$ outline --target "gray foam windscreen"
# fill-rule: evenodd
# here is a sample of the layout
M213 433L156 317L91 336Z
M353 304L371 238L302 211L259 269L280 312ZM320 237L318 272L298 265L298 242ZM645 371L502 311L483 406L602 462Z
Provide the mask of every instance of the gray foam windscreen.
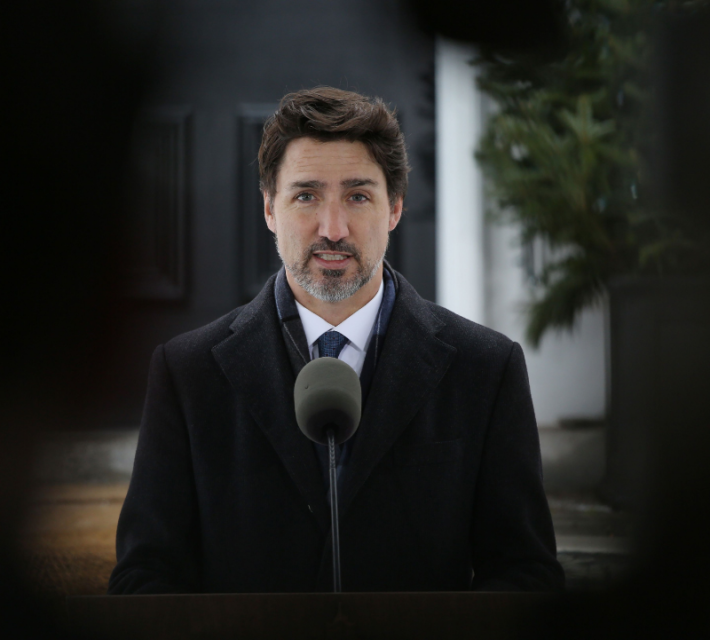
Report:
M294 396L296 419L300 429L309 439L322 444L327 444L327 428L333 428L337 445L350 438L358 427L361 415L361 388L358 375L348 364L335 358L323 357L311 361L302 369L297 378L294 389Z

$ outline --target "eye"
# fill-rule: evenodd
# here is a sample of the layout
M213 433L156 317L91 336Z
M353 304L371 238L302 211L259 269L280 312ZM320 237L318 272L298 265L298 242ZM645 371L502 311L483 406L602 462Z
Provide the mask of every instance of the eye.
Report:
M296 199L302 202L309 202L313 201L314 197L313 194L304 192L304 193L297 194Z
M353 200L356 202L364 202L368 200L368 197L364 194L360 193L356 193L351 196L351 200Z

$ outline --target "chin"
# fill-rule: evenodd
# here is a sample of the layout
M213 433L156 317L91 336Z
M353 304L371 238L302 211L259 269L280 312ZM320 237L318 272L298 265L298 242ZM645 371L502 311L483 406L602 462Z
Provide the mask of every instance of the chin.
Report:
M325 278L343 278L346 273L346 269L325 269L321 268L320 271L321 275Z

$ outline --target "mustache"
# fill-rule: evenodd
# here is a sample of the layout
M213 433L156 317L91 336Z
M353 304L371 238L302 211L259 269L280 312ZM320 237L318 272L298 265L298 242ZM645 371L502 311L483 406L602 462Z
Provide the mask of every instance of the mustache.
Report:
M320 251L330 251L347 253L351 254L354 259L359 262L361 255L357 247L344 241L333 242L326 238L321 238L321 240L309 246L305 253L309 259L313 253Z

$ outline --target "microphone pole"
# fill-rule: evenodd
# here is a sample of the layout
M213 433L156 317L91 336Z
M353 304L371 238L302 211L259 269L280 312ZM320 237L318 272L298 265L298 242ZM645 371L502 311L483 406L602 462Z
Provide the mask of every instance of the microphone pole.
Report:
M339 538L339 525L338 506L337 483L337 471L335 455L335 436L333 428L327 428L330 467L329 471L330 481L331 526L333 569L333 589L334 593L341 593L340 551Z
M294 388L294 405L297 424L306 437L317 443L328 446L329 462L332 550L333 562L333 591L339 594L342 590L341 581L336 457L335 446L348 440L357 430L361 415L361 390L359 377L349 365L337 359L329 357L321 357L310 362L303 368L297 377Z

